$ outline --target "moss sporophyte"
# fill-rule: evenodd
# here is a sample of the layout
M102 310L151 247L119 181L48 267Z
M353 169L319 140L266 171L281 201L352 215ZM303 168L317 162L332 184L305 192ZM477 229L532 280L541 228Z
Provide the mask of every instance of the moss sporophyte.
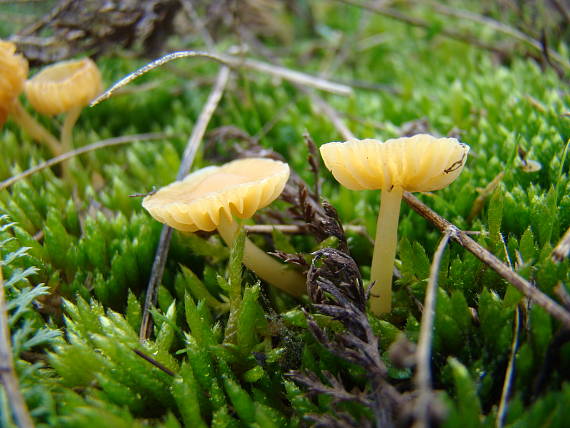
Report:
M419 134L412 137L393 139L382 142L374 139L352 140L345 142L333 142L322 145L320 149L325 165L342 185L351 190L373 190L378 189L382 191L380 210L378 217L370 279L374 284L371 293L371 311L378 315L389 312L391 308L391 283L397 243L397 227L402 196L404 191L413 192L438 190L447 186L457 178L463 169L470 147L453 138L436 138L430 135Z
M244 219L250 218L259 209L268 205L281 194L289 177L290 172L288 164L279 161L257 158L249 158L232 161L222 166L210 166L191 173L184 180L173 183L144 198L143 207L157 220L173 228L184 232L209 231L217 230L227 245L232 246L241 226L235 218ZM242 263L261 278L270 284L294 296L298 296L305 293L305 278L298 272L288 268L270 256L246 238Z

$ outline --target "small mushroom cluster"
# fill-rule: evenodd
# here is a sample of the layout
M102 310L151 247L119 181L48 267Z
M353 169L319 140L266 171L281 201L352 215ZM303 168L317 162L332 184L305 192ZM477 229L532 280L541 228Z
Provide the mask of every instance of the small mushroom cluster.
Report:
M411 137L388 140L384 142L370 139L328 143L321 146L321 155L326 166L340 183L351 190L382 190L380 210L378 219L370 279L373 284L370 306L371 311L378 316L391 310L391 283L397 244L397 227L401 201L404 192L433 191L447 186L456 179L464 166L470 147L453 138L436 138L430 135L421 134ZM181 231L188 232L217 230L227 244L231 245L240 229L236 218L243 219L250 218L259 209L268 205L280 195L289 177L289 168L287 164L279 161L257 158L235 160L220 167L206 167L187 176L184 180L173 183L146 197L143 201L143 206L157 220ZM285 267L247 239L242 262L262 279L294 296L301 296L305 291L305 278L297 271Z
M72 148L72 130L83 108L103 90L101 75L95 63L88 58L60 62L47 67L27 81L28 63L22 55L16 53L16 48L13 43L0 40L0 125L1 127L9 116L35 140L47 146L54 156ZM30 115L17 98L23 90L32 107L41 114L50 116L55 115L66 114L59 141L55 137Z

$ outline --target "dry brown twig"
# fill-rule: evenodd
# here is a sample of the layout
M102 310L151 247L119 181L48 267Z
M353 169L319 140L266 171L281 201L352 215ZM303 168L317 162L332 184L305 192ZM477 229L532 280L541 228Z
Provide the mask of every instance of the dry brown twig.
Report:
M4 285L1 262L0 265L0 378L5 389L7 398L10 405L18 427L21 428L33 428L34 424L28 410L24 399L21 393L12 357L11 338L8 326L8 317L4 294Z
M568 228L563 236L552 252L552 259L555 263L559 263L563 261L570 253L570 228Z
M570 295L561 281L554 287L554 292L559 299L562 304L566 309L570 311Z
M437 293L437 284L442 257L449 238L455 234L457 230L454 226L450 225L444 232L443 236L435 252L432 263L424 301L421 322L420 333L416 349L416 375L414 379L418 394L415 402L414 415L414 428L426 428L432 426L432 421L436 415L434 409L431 373L431 346L435 313Z
M505 172L500 172L489 182L485 188L478 188L477 190L479 194L473 203L469 214L466 219L468 223L472 223L472 222L479 214L482 210L487 200L492 194L501 182Z
M355 6L399 21L416 27L427 29L432 27L431 23L422 19L406 15L398 10L376 5L376 4L360 0L335 0L337 1ZM443 29L439 33L443 35L458 41L473 45L502 55L510 55L510 51L484 42L469 34L462 33L455 30Z
M111 138L87 145L82 147L62 154L20 173L1 182L0 183L0 191L9 187L16 183L16 182L29 176L35 173L77 156L93 151L114 146L121 145L138 141L147 141L164 139L172 136L173 135L162 133L147 133L145 134L137 134Z
M511 345L510 355L509 360L505 374L505 378L498 410L497 409L496 426L497 428L501 428L504 424L505 419L508 406L508 402L514 373L516 354L518 349L519 339L519 335L521 320L521 311L519 306L516 306L513 330L513 339Z
M132 349L134 353L162 371L168 375L173 377L177 375L176 374L171 370L155 359L151 357L145 353L137 349Z
M566 328L570 328L570 312L566 310L560 305L525 279L512 270L495 256L472 239L459 229L450 238L465 248L516 288L528 298L532 300L561 322ZM455 227L448 221L432 210L410 193L406 192L404 195L404 199L412 209L425 218L443 232L451 226Z
M262 224L257 225L245 225L244 227L247 233L264 234L271 234L274 229L282 233L289 234L305 234L307 231L307 227L303 225L269 224L266 225ZM354 225L343 225L343 229L347 232L351 232L359 234L369 238L366 228L364 226Z
M215 84L199 116L186 146L177 176L177 180L183 179L188 173L191 167L198 149L202 141L208 125L221 99L231 74L230 69L223 65L220 70ZM172 233L172 229L167 226L163 226L155 256L147 288L142 320L139 332L139 337L141 341L147 340L150 336L152 331L152 319L150 315L150 309L156 304L158 285L162 278L167 257Z
M349 86L332 82L325 79L283 67L251 59L225 54L202 51L179 51L161 57L151 62L131 73L114 84L102 94L91 102L91 107L107 99L113 95L116 90L128 84L148 72L177 59L194 57L210 59L230 68L237 69L243 68L264 73L287 80L300 85L314 88L341 95L350 95L354 92Z

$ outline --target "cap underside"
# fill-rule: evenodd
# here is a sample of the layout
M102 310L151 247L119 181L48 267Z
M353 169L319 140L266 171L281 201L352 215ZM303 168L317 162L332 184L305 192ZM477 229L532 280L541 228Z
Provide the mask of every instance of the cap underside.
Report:
M224 217L229 221L235 216L239 218L249 218L259 209L268 205L281 194L289 176L289 167L285 163L268 159L251 158L233 161L220 167L213 166L201 169L187 176L184 180L173 183L146 197L143 201L143 206L157 220L179 230L193 232L198 230L209 231L215 230Z

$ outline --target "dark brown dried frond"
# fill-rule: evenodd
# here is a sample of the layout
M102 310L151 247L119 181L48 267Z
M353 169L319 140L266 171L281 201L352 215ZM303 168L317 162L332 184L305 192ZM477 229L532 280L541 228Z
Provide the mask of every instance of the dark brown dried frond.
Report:
M287 375L298 383L308 388L313 393L326 394L332 397L334 404L347 401L354 401L366 406L370 406L372 404L367 396L359 391L355 392L348 392L345 388L342 382L328 371L323 371L322 374L324 378L328 381L328 385L322 382L316 374L308 372L292 372Z
M320 159L319 151L311 136L305 132L303 136L309 151L308 161L310 169L314 176L314 182L313 197L318 201L320 198L320 189L321 185L320 168L319 158Z
M357 265L353 259L344 252L330 248L326 248L313 253L314 258L307 279L309 286L309 296L315 304L337 305L341 302L346 306L350 303L356 306L357 310L364 313L365 311L367 296L364 290L362 279ZM323 283L324 289L319 285ZM326 292L331 293L329 297Z
M219 38L223 36L225 32L230 32L234 34L239 34L244 31L250 32L256 35L263 36L276 37L282 41L287 41L291 39L291 27L288 25L284 16L285 9L282 1L278 0L211 0L200 2L205 6L206 23L208 30L214 37Z
M313 428L352 428L356 427L361 428L372 428L373 426L371 422L367 420L362 420L358 421L346 412L335 412L334 416L327 414L309 414L305 417L310 421L314 422Z
M96 55L121 47L130 47L136 42L140 42L144 45L142 51L149 56L156 56L169 35L173 32L173 20L180 7L179 0L108 0L104 2L97 0L61 0L50 12L11 38L32 63L49 63L69 58L80 53Z
M331 407L330 406L331 413L325 414L311 414L305 415L306 419L314 423L312 427L367 428L372 428L373 425L371 421L364 419L358 421L351 415L345 411L338 410L338 404L345 402L356 402L366 407L371 407L373 404L367 395L360 391L347 391L342 382L328 371L323 371L322 375L329 384L325 384L315 373L294 371L288 374L289 377L299 384L305 387L312 394L326 394L332 398Z
M282 199L291 204L289 211L294 219L301 220L305 222L309 231L320 241L333 236L337 238L339 243L339 249L344 252L348 253L348 246L342 225L339 219L336 211L332 205L325 201L321 202L313 197L315 196L308 189L306 184L297 176L293 175L281 196Z
M305 270L309 268L308 264L305 260L302 254L292 254L283 252L283 251L276 250L268 253L280 259L286 263L289 263L297 265L305 269Z
M413 367L416 363L416 345L407 338L404 334L400 334L397 339L393 342L389 348L388 353L390 360L394 365L396 367L402 369Z
M330 317L340 322L346 329L342 332L330 333L319 325L311 314L306 313L308 328L318 342L333 354L363 368L370 382L370 388L365 390L349 390L336 378L326 377L329 385L323 384L315 374L293 372L292 377L307 388L309 392L329 395L336 401L352 401L357 402L371 409L374 415L374 426L389 427L395 426L397 416L406 400L387 380L387 369L380 355L378 339L371 328L366 312L366 303L368 295L363 286L362 281L357 265L351 257L337 249L328 248L315 252L307 278L308 295L313 303L312 308L313 312ZM329 421L332 426L356 426L334 415L335 422ZM324 422L323 415L315 415L314 421Z

